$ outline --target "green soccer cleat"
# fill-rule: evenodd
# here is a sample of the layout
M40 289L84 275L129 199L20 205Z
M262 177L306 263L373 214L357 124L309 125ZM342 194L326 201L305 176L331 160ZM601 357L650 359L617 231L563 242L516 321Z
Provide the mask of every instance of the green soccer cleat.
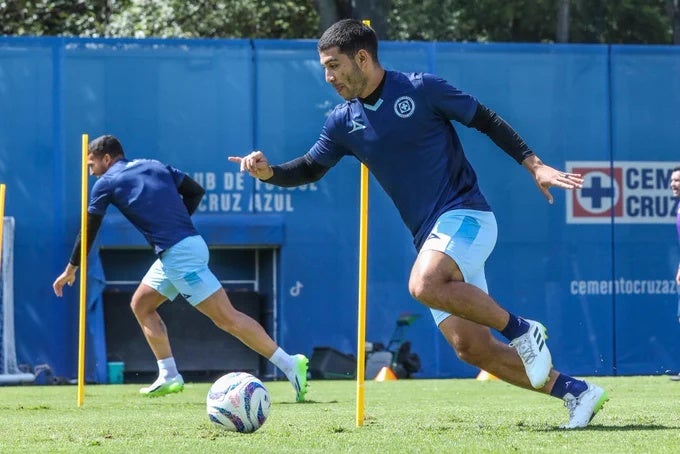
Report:
M182 376L179 374L171 379L158 379L151 385L145 388L141 388L139 393L147 397L160 397L169 394L182 392L184 388L184 382Z
M308 390L307 377L309 359L300 353L293 356L294 361L293 374L292 380L290 380L296 392L296 402L305 402L305 396Z

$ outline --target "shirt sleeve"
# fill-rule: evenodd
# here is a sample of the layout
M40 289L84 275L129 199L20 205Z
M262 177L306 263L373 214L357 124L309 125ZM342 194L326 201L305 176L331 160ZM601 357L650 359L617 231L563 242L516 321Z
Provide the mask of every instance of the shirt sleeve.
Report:
M423 74L423 86L427 97L434 109L442 115L450 120L454 120L467 126L474 116L478 102L476 98L454 87L440 77L430 74Z
M174 181L176 187L179 188L179 187L182 183L185 177L186 173L172 166L168 165L167 164L167 168L171 174Z
M110 186L110 182L108 178L102 177L96 181L92 188L90 200L88 208L88 213L97 215L104 216L107 208L111 202L111 197L109 188Z
M181 182L177 188L179 193L182 197L182 200L189 214L192 215L198 207L205 193L205 191L203 187L186 173L182 173Z
M311 158L309 152L303 156L296 158L283 164L271 166L273 174L268 180L261 180L274 185L284 187L293 187L312 182L318 181L329 169Z
M333 167L341 158L350 152L340 144L338 140L333 138L333 132L338 121L336 113L338 111L333 111L326 121L318 139L308 152L309 156L316 162L327 168Z

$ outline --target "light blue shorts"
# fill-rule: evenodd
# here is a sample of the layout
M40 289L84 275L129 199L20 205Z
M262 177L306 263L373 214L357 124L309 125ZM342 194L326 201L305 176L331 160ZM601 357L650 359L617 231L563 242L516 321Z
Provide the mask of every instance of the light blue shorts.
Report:
M220 283L208 267L209 255L208 247L204 240L201 236L192 236L184 239L168 249L162 252L161 257L153 263L142 280L144 284L154 289L172 301L179 293L194 306L200 303L222 287Z
M485 262L491 253L496 243L497 237L497 224L494 214L490 212L465 209L455 209L442 214L437 221L432 231L420 250L435 250L445 253L455 261L462 273L465 282L475 286L488 294L488 289L484 269ZM452 314L435 309L431 309L432 314L437 325Z

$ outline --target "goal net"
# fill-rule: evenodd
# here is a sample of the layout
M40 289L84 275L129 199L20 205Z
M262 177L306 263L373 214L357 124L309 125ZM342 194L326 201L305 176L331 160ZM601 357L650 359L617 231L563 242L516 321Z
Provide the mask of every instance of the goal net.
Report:
M35 377L30 373L22 373L17 366L14 325L13 257L14 253L14 233L15 223L13 217L4 217L3 221L2 238L0 245L2 249L2 255L0 263L0 274L1 278L0 285L0 385L34 381Z

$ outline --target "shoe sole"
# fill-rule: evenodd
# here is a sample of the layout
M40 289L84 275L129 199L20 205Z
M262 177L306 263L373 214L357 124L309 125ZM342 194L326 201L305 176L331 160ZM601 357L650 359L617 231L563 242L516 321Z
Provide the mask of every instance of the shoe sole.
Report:
M553 368L553 366L552 361L550 364L548 373L544 381L535 385L532 382L531 384L534 389L540 389L542 388L549 382L550 378L550 372ZM545 346L547 349L547 339L548 341L547 329L543 324L539 323L538 323L542 330Z
M590 418L589 421L590 422L600 410L604 407L605 403L609 400L609 398L606 391L605 390L598 400L594 408Z
M300 364L304 364L304 371L303 369L304 374L296 374L296 379L298 387L300 391L296 393L296 402L304 402L307 391L307 377L308 366L309 360L305 357L304 361ZM304 379L301 384L298 380L298 375L304 375Z
M537 386L533 384L532 385L533 388L539 390L537 389L542 389L548 383L550 379L550 375L548 373L548 377L541 383L537 384ZM553 365L551 363L550 368L551 371L553 369Z
M174 384L166 388L160 388L150 392L142 393L141 392L142 396L150 398L161 397L170 394L182 392L184 389L184 385Z

